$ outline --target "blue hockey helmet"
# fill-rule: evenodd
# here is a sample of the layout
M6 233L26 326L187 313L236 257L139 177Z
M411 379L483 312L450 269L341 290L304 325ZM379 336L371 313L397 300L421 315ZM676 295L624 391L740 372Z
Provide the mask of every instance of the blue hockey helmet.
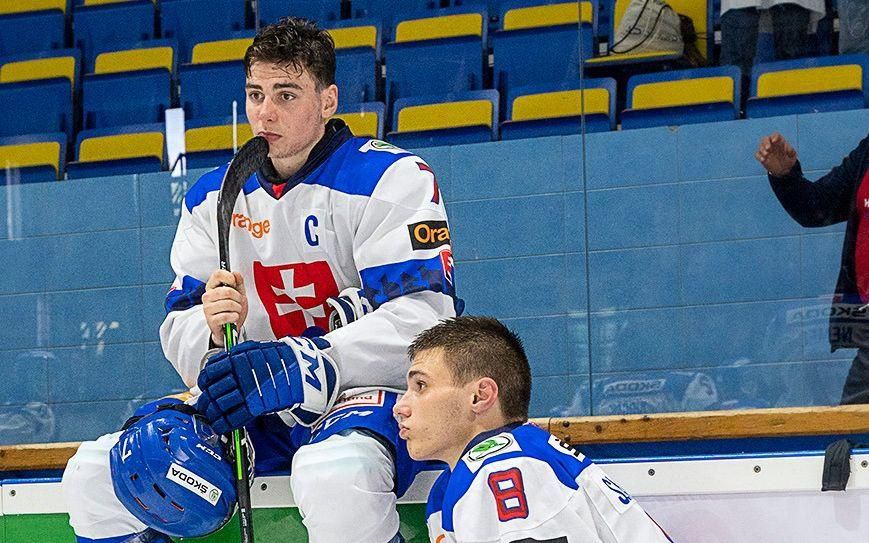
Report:
M235 508L237 496L233 471L220 440L205 420L190 407L180 402L168 402L157 406L156 410L139 418L134 417L110 451L110 462L113 486L117 498L135 517L148 526L167 535L177 537L201 537L220 529L231 517Z

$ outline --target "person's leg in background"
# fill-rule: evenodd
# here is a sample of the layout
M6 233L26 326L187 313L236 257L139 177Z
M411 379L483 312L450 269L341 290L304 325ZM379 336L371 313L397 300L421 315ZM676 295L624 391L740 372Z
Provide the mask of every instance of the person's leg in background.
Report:
M772 19L775 56L776 60L782 60L800 58L808 55L808 31L810 19L810 11L796 4L787 3L776 5L770 8L770 12Z
M738 9L729 9L721 15L721 65L734 65L740 67L742 74L741 89L742 103L739 108L742 109L749 94L752 67L755 59L758 36L758 29L760 13L756 8L742 8Z
M849 54L860 53L869 54L869 3L865 0L838 0L839 32L839 54Z
M858 350L854 360L851 366L843 388L841 404L869 404L869 348L860 347Z

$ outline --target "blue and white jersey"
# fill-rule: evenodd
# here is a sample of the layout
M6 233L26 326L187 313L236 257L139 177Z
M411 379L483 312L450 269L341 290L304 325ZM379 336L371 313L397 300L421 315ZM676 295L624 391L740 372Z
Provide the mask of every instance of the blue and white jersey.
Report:
M580 453L547 432L530 424L510 426L482 434L473 441L453 471L445 471L433 486L428 500L427 519L430 541L436 543L521 543L534 542L557 543L672 543L668 536L644 511L629 494L608 477L603 471Z
M381 141L354 137L343 127L328 143L327 149L277 196L261 172L248 178L234 208L229 244L231 270L242 273L250 310L241 332L242 338L267 341L289 336L324 335L332 346L325 351L339 366L342 390L371 386L403 388L409 361L405 350L418 333L456 314L452 253L445 209L433 171L420 157ZM208 355L210 333L200 303L207 279L219 267L216 212L219 189L228 165L203 175L187 192L171 253L171 265L177 277L166 299L167 316L159 331L164 352L188 386L193 387ZM328 299L348 287L360 288L375 310L347 326L328 333Z

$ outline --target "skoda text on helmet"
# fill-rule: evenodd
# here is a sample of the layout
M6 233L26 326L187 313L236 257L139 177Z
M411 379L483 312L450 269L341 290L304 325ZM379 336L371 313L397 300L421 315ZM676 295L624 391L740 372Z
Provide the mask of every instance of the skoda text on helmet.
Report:
M192 414L188 406L175 404L161 408L135 422L126 429L110 452L110 462L113 486L118 499L136 518L153 529L174 537L201 537L220 529L233 515L237 498L232 467L226 458L219 438L201 416Z

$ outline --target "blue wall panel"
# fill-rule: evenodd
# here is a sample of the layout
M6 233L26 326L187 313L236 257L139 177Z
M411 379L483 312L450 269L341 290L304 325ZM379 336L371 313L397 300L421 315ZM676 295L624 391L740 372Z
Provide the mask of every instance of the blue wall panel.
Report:
M587 374L589 370L588 341L588 325L585 315L555 315L555 316L524 318L506 318L502 321L521 338L531 366L532 375L539 376L563 375L568 373Z
M211 169L191 170L185 178L174 178L167 172L145 174L139 175L139 187L142 212L141 217L141 227L164 226L175 226L179 219L184 195L189 187L193 185L200 175Z
M23 237L139 228L139 206L137 185L135 176L121 176L70 183L37 183L12 187L9 195L21 224L19 234Z
M0 242L0 252L4 257L0 262L0 275L5 278L0 287L0 294L136 285L141 282L139 259L139 230L118 230L114 231L9 240Z
M584 245L583 224L583 194L575 192L548 195L456 202L449 207L450 224L454 234L454 254L458 260L474 260L491 258L572 252L580 252Z
M589 375L561 375L556 376L541 377L532 379L532 397L529 411L532 417L555 417L571 415L589 415Z
M592 345L591 352L591 365L594 372L614 372L678 367L685 357L681 326L681 308L663 308L663 309L617 310L591 314Z
M143 366L146 377L144 385L143 395L148 398L156 398L171 394L175 394L187 390L175 369L165 357L159 342L151 342L143 344Z
M704 124L686 125L678 128L679 165L682 180L707 180L712 179L755 176L765 173L761 165L755 160L754 156L761 138L774 132L778 131L791 141L797 141L797 122L795 116L744 120Z
M684 303L691 304L717 303L756 300L766 300L799 297L801 292L799 265L800 237L788 237L741 241L719 242L681 246L682 268L682 290Z
M679 263L679 248L675 246L594 252L588 253L589 262L590 306L592 312L607 309L621 309L675 306L680 304Z
M449 202L453 201L453 195L452 188L453 184L452 165L452 147L446 146L436 147L417 149L413 152L423 158L426 162L434 171L438 185L443 197L444 201Z
M141 256L142 272L142 282L146 284L158 284L170 286L175 277L170 264L170 252L176 229L173 225L163 227L145 228L141 229L142 241L142 252Z
M93 345L103 343L125 343L142 341L141 304L141 289L137 286L129 287L59 292L46 295L47 301L43 309L51 315L47 328L49 344L53 346L80 345Z
M132 414L141 402L137 400L116 400L114 401L102 401L67 403L54 404L50 406L54 430L51 441L63 442L90 439L94 439L104 434L117 431Z
M766 175L746 178L717 180L685 183L681 185L679 199L681 241L686 243L777 236L796 235L805 230L784 212L772 191Z
M844 234L840 233L821 234L817 235L809 233L801 236L801 257L800 261L802 281L802 293L806 296L818 296L830 294L834 291L841 266L841 257Z
M586 172L588 189L607 188L674 182L678 180L678 161L676 133L668 127L660 127L625 131L593 133L586 136Z
M627 248L670 244L678 239L679 227L679 188L677 184L661 185L603 190L588 191L589 227L589 244L591 250Z
M26 350L8 350L0 351L0 371L6 377L0 381L0 405L21 405L36 401L44 401L49 397L48 382L49 363L52 359L52 353L42 349L30 349Z
M148 378L143 363L142 343L114 345L110 344L89 346L81 348L54 348L48 350L52 356L49 362L49 398L54 402L79 402L105 400L116 400L141 397L144 389L144 382Z
M34 347L40 344L38 338L44 337L44 320L52 316L37 311L44 302L46 295L42 294L27 294L25 295L10 295L0 296L0 321L3 325L0 329L0 344L5 349L18 349ZM40 317L43 323L40 327Z
M822 115L803 115L797 117L798 121L799 139L798 155L804 170L822 170L827 171L833 167L838 166L846 155L857 146L860 141L867 136L867 126L869 126L869 109L826 113Z

